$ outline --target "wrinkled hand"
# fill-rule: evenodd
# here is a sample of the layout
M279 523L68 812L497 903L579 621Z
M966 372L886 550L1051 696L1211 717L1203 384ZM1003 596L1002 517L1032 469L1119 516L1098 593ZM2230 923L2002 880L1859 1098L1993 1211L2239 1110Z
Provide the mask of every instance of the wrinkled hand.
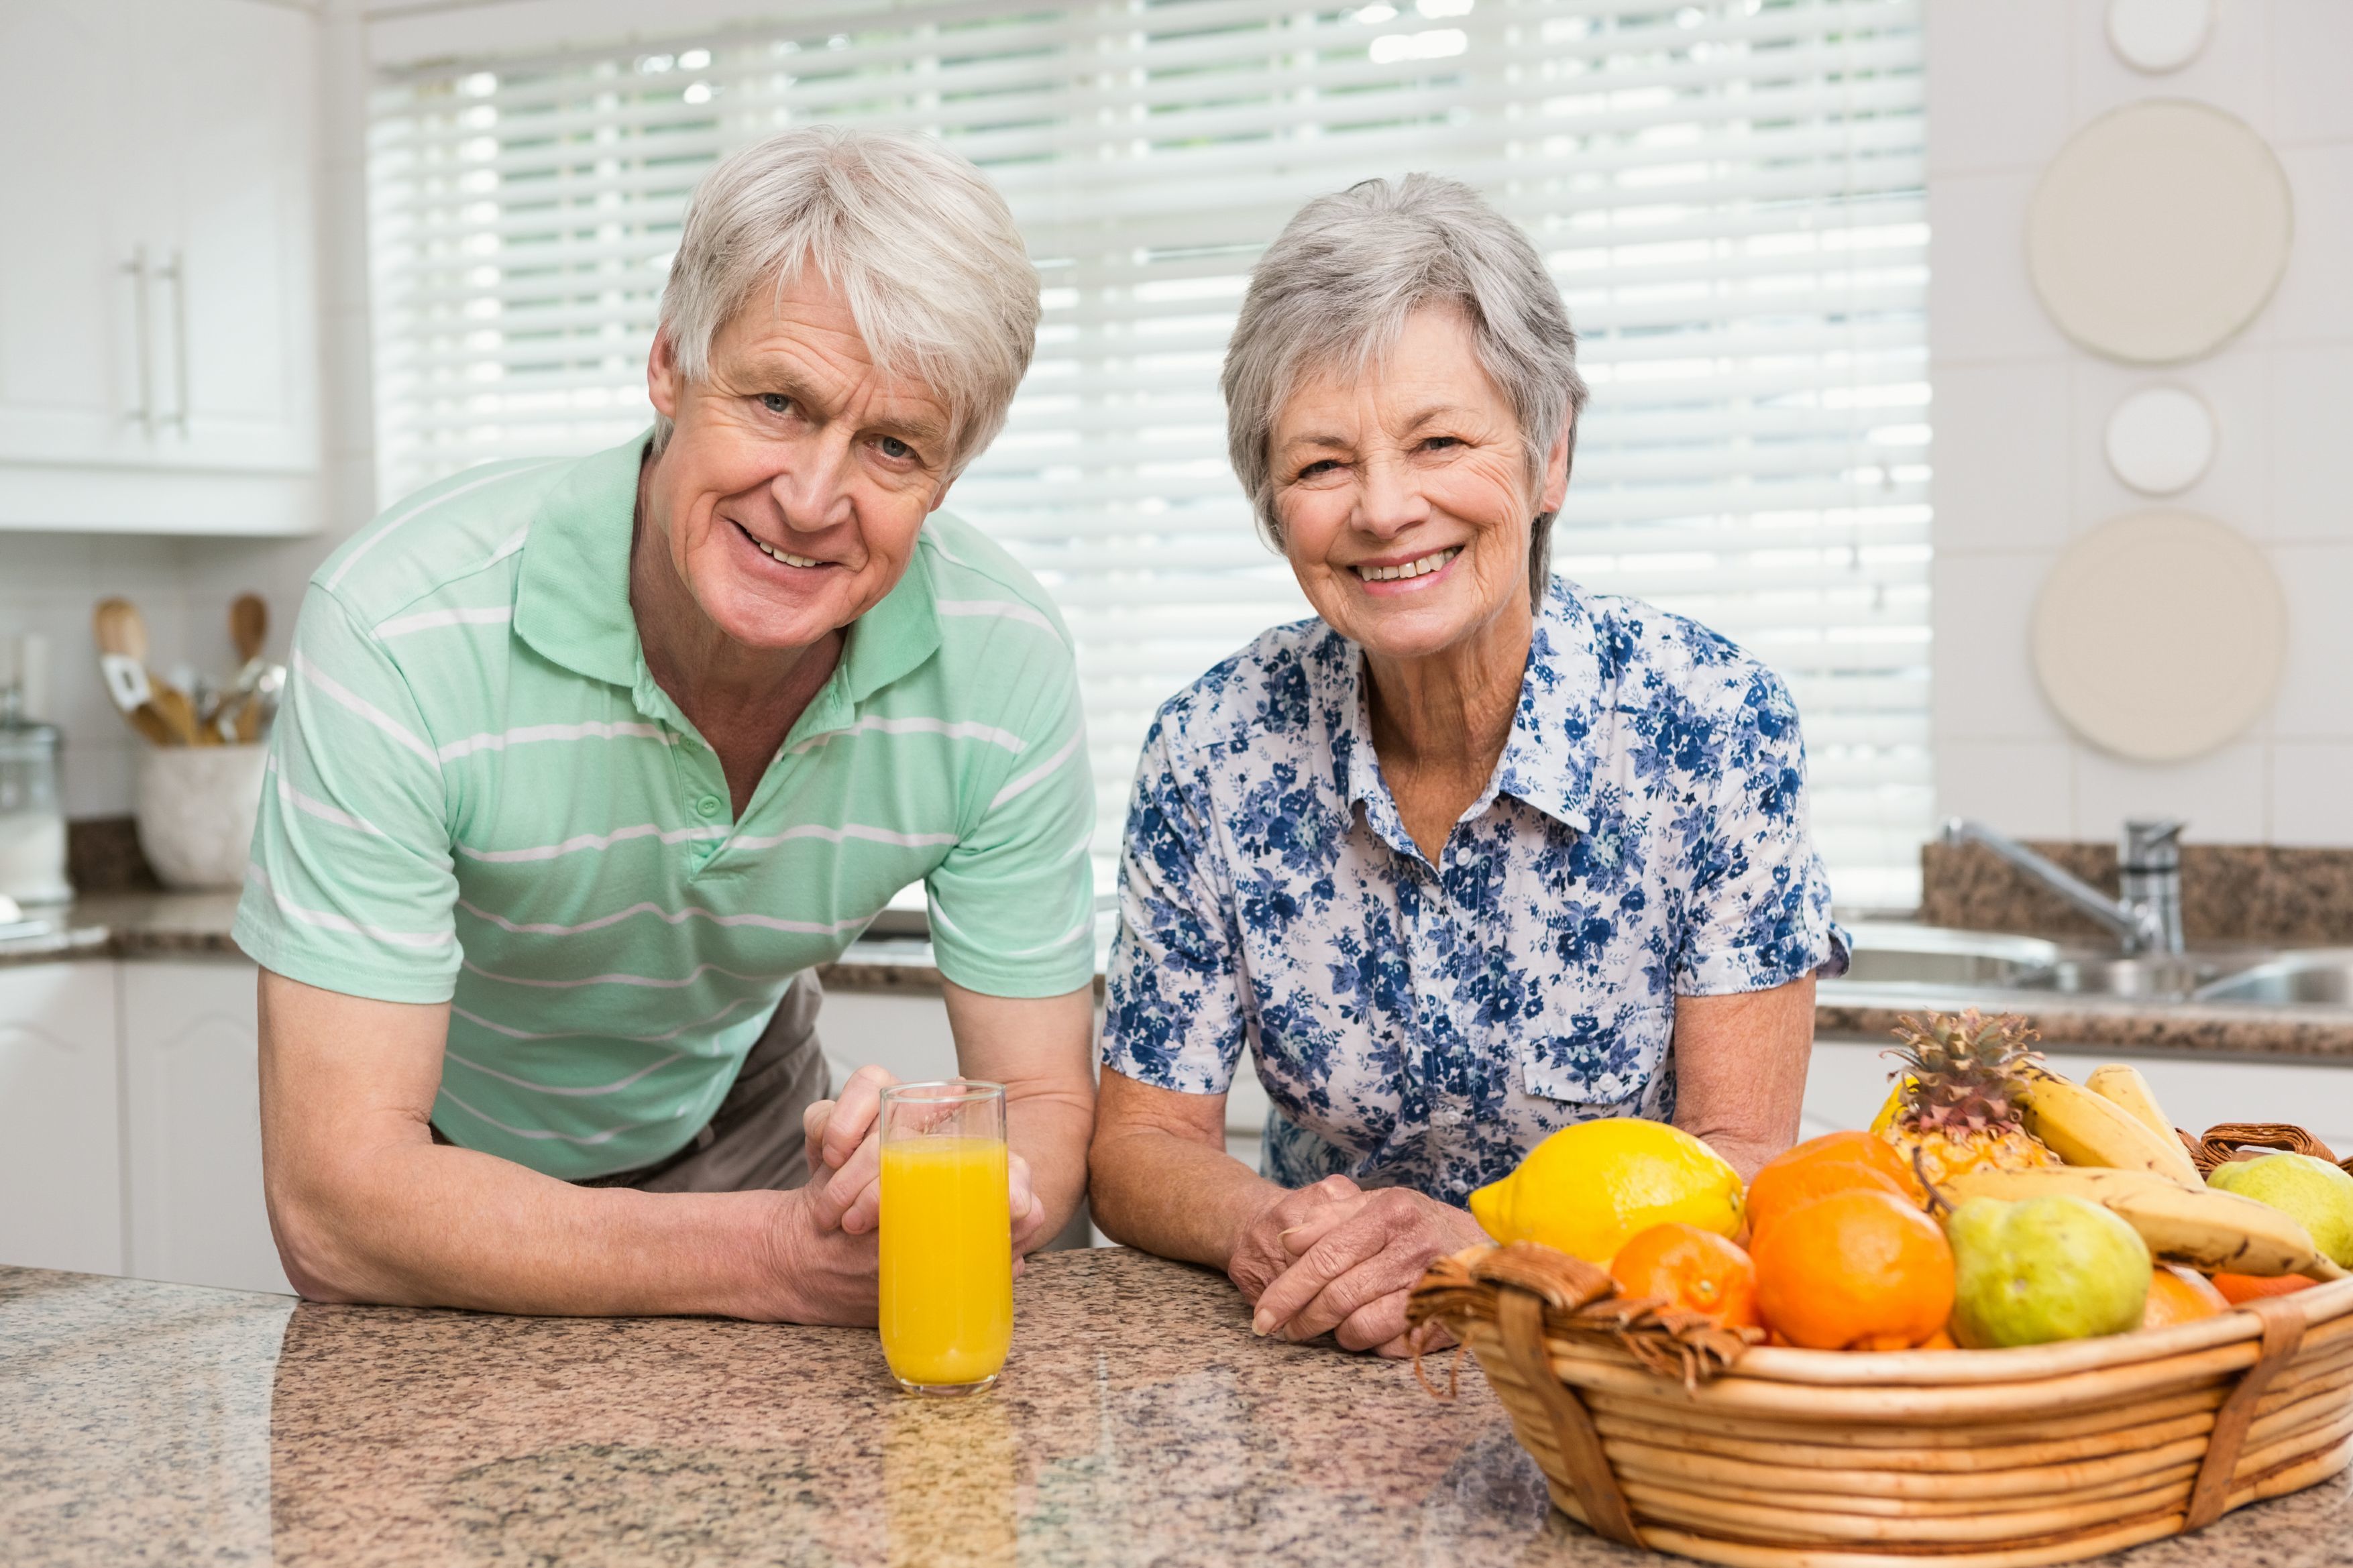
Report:
M1291 1260L1257 1298L1252 1331L1302 1342L1331 1331L1343 1348L1401 1357L1444 1343L1441 1330L1409 1334L1405 1313L1409 1290L1433 1259L1484 1239L1482 1232L1468 1214L1408 1189L1389 1188L1339 1195L1310 1209L1282 1243Z
M815 1183L802 1187L773 1194L778 1205L769 1236L767 1260L773 1285L767 1303L744 1315L804 1323L871 1327L878 1321L879 1250L875 1235L851 1233L826 1221Z
M1255 1305L1268 1287L1293 1263L1299 1253L1286 1246L1286 1235L1303 1234L1311 1226L1317 1237L1335 1220L1353 1213L1363 1195L1362 1189L1349 1177L1335 1174L1304 1187L1282 1193L1245 1225L1228 1262L1228 1276L1247 1300Z
M804 1132L810 1180L805 1191L810 1193L812 1215L820 1226L860 1237L876 1230L881 1209L879 1118L881 1091L900 1081L885 1068L870 1064L854 1071L837 1100L815 1101L804 1112ZM1021 1155L1008 1152L1008 1198L1017 1274L1022 1256L1044 1240L1045 1210L1033 1193L1029 1166Z

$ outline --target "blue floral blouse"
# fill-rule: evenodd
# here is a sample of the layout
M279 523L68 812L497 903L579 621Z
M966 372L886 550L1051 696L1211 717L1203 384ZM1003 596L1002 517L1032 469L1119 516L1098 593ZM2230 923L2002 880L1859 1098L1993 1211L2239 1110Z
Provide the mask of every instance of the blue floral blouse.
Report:
M1799 717L1779 679L1728 641L1687 619L1554 578L1541 606L1514 727L1490 785L1457 823L1433 865L1407 835L1372 747L1358 649L1318 619L1273 628L1163 706L1144 746L1124 847L1120 927L1111 958L1101 1060L1132 1079L1183 1093L1224 1093L1247 1046L1273 1107L1265 1142L1265 1173L1292 1187L1342 1173L1366 1185L1407 1185L1452 1204L1505 1173L1548 1131L1589 1118L1673 1112L1672 1011L1677 995L1747 993L1845 968L1844 942L1830 921L1831 889L1810 839Z

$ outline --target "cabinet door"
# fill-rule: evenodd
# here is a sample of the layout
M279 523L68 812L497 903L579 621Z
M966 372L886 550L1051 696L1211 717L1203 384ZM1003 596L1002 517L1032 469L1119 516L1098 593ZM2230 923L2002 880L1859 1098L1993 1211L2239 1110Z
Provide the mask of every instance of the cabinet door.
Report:
M246 1289L290 1291L269 1232L263 1194L258 1100L257 970L245 961L129 961L121 964L130 1248L127 1272L142 1278Z
M113 963L93 961L0 966L0 1263L108 1274L124 1273L117 1051L117 1005Z

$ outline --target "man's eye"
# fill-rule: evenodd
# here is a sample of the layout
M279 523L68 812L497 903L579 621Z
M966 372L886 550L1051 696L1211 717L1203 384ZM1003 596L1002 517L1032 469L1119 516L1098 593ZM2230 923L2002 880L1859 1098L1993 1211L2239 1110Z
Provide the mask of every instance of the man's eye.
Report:
M758 395L761 405L768 412L781 416L791 412L793 408L792 400L785 395L770 393Z
M898 438L885 436L878 439L878 447L885 457L896 461L915 457L914 448Z

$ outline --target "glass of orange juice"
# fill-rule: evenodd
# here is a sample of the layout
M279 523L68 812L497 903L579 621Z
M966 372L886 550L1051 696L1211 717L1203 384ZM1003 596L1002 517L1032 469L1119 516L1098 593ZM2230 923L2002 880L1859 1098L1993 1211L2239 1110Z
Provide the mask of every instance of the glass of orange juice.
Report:
M892 1374L911 1392L937 1394L976 1394L993 1385L1008 1352L1012 1328L1011 1248L1003 1086L976 1080L897 1084L881 1092L879 1328Z

